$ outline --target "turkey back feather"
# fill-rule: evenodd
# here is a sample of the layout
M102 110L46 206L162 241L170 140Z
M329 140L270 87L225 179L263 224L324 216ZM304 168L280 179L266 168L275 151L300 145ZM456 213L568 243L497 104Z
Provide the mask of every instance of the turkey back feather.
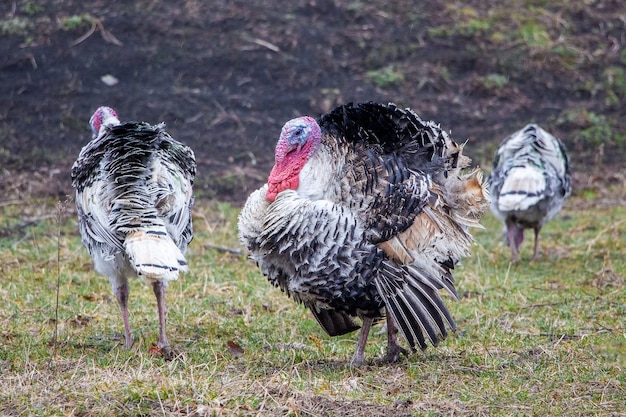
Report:
M192 236L191 216L190 212L193 201L191 186L196 171L193 151L171 138L163 128L163 124L155 126L145 123L128 122L114 126L107 127L99 137L84 148L72 171L73 183L79 194L84 193L91 197L79 208L86 212L85 221L80 221L88 236L97 235L112 247L123 247L135 272L150 279L168 281L177 277L179 271L187 271L187 265L183 254ZM101 226L91 213L102 210L106 213L106 219L100 219ZM107 233L98 233L105 228ZM96 207L100 203L105 208ZM93 247L93 241L88 246Z
M340 106L318 120L329 148L347 147L350 151L346 154L345 177L353 181L349 186L355 200L361 204L362 197L369 195L367 205L367 225L373 241L381 242L386 240L409 227L427 202L428 196L428 184L435 173L456 168L459 156L446 154L452 144L443 131L431 122L425 122L410 109L402 110L392 104L385 105L371 102Z

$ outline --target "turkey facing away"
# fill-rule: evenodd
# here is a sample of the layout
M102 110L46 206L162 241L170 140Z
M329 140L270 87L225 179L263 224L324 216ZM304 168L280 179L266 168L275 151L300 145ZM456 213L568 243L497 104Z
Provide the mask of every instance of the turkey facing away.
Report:
M495 216L504 222L506 241L511 250L513 263L519 261L520 246L524 238L524 228L534 228L534 247L532 260L536 260L538 256L538 238L541 228L561 210L564 200L571 192L569 159L563 144L559 139L534 124L530 124L504 139L495 154L493 162L493 169L488 180L492 197L491 210Z
M365 346L372 323L387 315L387 360L396 361L405 350L399 346L396 335L398 326L414 351L417 345L424 349L428 338L434 346L448 335L447 327L455 330L455 324L437 290L444 289L457 298L451 271L461 256L466 256L473 241L467 227L476 225L489 204L481 172L460 173L471 161L462 154L463 145L458 145L434 123L421 120L412 110L371 103L341 105L317 121L310 117L292 119L284 125L275 150L275 164L265 185L250 195L240 215L238 226L240 240L249 250L271 283L310 309L321 326L331 336L344 334L359 329L354 317L362 318L362 327L352 364L363 364Z
M89 120L94 137L82 150L72 168L72 183L76 191L76 204L82 241L92 257L96 271L108 277L120 307L125 333L125 348L129 349L133 344L128 314L129 277L145 277L150 281L156 298L159 323L159 334L157 346L165 356L171 355L171 348L165 332L165 294L169 281L178 279L179 272L188 270L184 254L192 236L191 210L193 203L192 185L196 168L194 154L190 148L173 139L164 129L163 123L155 126L141 122L120 123L114 109L100 106Z

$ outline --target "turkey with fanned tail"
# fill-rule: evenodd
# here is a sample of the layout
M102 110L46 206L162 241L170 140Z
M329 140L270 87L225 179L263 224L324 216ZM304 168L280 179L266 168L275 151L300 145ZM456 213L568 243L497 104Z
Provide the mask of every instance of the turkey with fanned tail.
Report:
M327 333L333 337L359 329L355 317L361 317L362 327L352 363L358 366L364 362L364 350L372 323L386 316L388 341L386 360L394 362L406 351L397 342L398 327L413 350L427 347L427 339L435 346L448 335L448 328L455 330L455 324L439 293L443 288L456 299L457 295L451 271L462 256L467 256L473 240L468 227L479 227L479 220L490 204L480 170L462 171L471 161L462 153L463 145L458 145L434 122L424 121L410 109L368 102L341 106L317 120L310 117L301 117L288 121L283 128L275 150L275 164L265 185L250 195L239 217L239 237L270 282L307 307Z
M529 125L505 138L495 153L492 171L488 180L492 197L491 210L504 224L506 241L511 251L513 262L519 262L520 246L524 238L524 229L531 227L534 231L534 246L532 260L538 259L538 238L541 228L560 211L566 198L571 192L569 159L563 142L534 123Z
M184 254L192 237L192 220L191 213L193 202L192 185L196 169L194 154L190 148L173 139L164 129L164 124L152 125L142 122L120 122L115 111L108 107L99 107L90 119L93 138L82 150L72 168L72 184L76 191L76 204L82 241L92 257L95 269L108 278L120 307L125 333L125 348L129 349L133 344L129 321L128 302L129 291L128 278L140 276L149 280L156 296L159 325L159 335L155 350L166 356L171 356L171 347L165 332L166 313L165 306L165 293L169 282L178 278L179 272L188 270Z

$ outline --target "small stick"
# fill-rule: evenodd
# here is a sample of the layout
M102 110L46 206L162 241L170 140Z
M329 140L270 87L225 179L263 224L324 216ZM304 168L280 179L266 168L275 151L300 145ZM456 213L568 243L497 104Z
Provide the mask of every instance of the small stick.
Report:
M57 208L56 216L57 224L57 279L56 292L55 309L54 328L54 332L52 340L52 354L50 359L50 363L54 360L56 353L58 334L59 306L60 280L61 245L61 229L63 217L63 204L61 201L57 201Z
M241 255L242 251L241 250L223 247L210 244L205 244L204 247L209 249L213 249L219 252L226 253L234 255Z

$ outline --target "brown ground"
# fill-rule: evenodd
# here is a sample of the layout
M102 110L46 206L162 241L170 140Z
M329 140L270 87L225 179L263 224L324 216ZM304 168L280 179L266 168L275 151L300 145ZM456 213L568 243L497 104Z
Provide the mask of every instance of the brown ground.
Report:
M302 113L317 116L342 102L371 100L395 103L415 109L423 118L439 121L459 141L470 140L467 151L477 162L488 166L497 142L530 121L540 123L564 139L580 172L605 163L623 167L624 147L612 137L626 131L625 107L619 103L626 96L625 63L625 6L619 1L593 1L544 9L538 6L494 11L486 0L474 0L465 5L439 2L319 0L297 1L244 0L207 2L162 0L116 1L49 0L5 1L0 6L0 175L0 192L70 195L69 168L89 136L88 119L98 105L115 107L123 120L165 121L171 134L195 150L199 166L198 193L239 204L265 179L273 161L273 148L283 122ZM533 39L542 42L541 33L522 42L510 33L522 33L524 18L546 26L549 44L533 47ZM613 125L611 134L602 131L592 115L604 116ZM116 77L120 83L109 87L101 80L106 74ZM592 139L582 133L593 126L601 130ZM502 75L506 83L500 86L493 74ZM493 22L490 27L476 29L481 22ZM72 17L79 22L73 27L68 21Z

